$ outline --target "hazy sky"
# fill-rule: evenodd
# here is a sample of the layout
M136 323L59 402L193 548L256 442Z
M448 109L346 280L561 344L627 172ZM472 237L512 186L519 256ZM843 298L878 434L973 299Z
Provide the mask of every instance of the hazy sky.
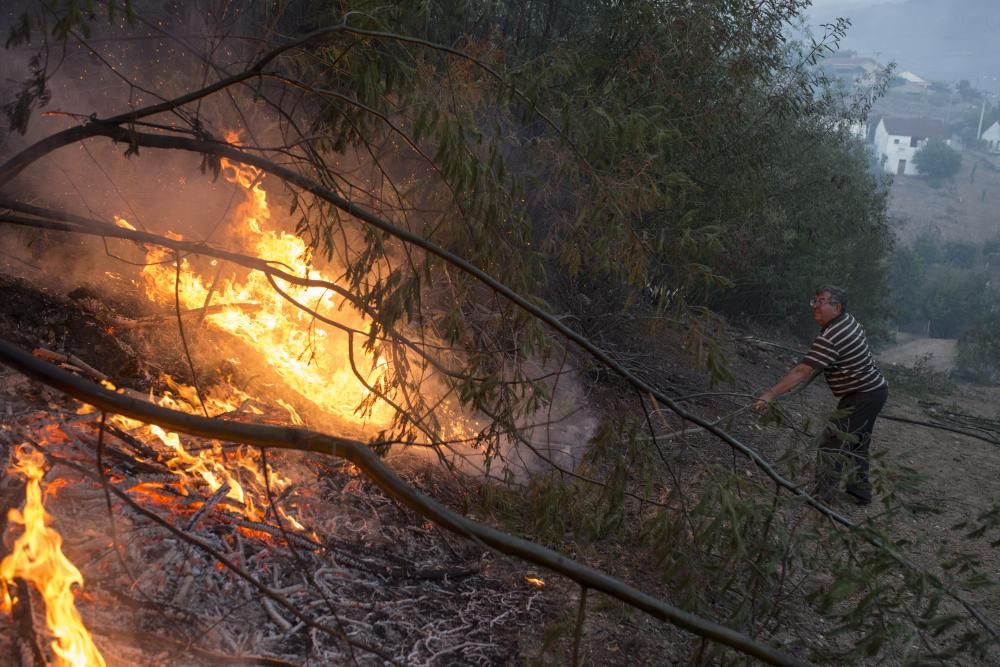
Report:
M814 0L812 8L805 12L814 27L838 17L850 18L852 24L839 47L885 62L895 61L898 71L911 71L928 80L956 83L965 78L978 88L1000 92L1000 49L996 48L997 36L1000 32L1000 0Z
M817 7L859 5L860 6L866 6L896 2L900 2L903 0L813 0L813 6Z

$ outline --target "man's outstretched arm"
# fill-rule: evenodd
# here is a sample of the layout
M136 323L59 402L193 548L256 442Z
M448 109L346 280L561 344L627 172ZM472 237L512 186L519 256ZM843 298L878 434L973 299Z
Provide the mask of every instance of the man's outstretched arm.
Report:
M781 380L772 387L759 396L752 408L757 411L764 411L774 399L799 385L809 379L818 370L807 364L803 363L799 363L790 370Z

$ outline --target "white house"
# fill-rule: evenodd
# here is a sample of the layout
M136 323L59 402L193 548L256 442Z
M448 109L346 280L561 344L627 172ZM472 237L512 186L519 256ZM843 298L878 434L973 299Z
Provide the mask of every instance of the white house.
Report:
M1000 153L1000 121L995 121L991 126L984 131L980 138L986 145L988 150L993 153Z
M913 155L927 143L929 139L938 138L948 142L950 134L942 121L923 118L913 118L907 119L884 117L879 122L875 134L875 148L877 157L885 172L903 175L915 175L920 174L913 162Z
M897 74L897 77L905 81L911 85L926 89L930 87L931 82L926 80L910 71L904 71Z

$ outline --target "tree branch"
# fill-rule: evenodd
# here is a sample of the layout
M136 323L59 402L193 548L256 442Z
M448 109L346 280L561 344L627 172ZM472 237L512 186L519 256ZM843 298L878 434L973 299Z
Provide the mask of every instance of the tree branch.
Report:
M0 361L24 374L104 411L117 413L191 435L272 448L313 452L348 460L362 470L385 492L421 515L458 534L478 541L498 551L550 569L584 586L603 592L645 612L695 634L726 645L773 665L801 665L805 663L734 630L690 613L651 596L617 579L540 545L510 535L466 518L446 508L404 482L361 442L296 428L220 421L172 410L106 389L37 359L8 342L0 338Z

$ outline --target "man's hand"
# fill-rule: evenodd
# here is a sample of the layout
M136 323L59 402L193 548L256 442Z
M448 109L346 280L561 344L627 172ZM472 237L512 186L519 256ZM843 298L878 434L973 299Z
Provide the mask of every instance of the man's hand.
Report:
M754 402L752 408L755 412L762 413L766 411L771 405L772 397L765 393Z

